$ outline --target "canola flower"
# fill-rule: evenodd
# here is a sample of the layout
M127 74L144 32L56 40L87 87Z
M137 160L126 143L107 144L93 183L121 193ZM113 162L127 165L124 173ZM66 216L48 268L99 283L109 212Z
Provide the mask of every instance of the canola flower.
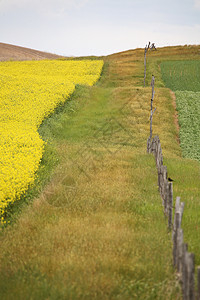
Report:
M44 142L39 135L37 130L43 120L51 114L58 105L65 102L73 92L76 84L93 85L99 79L103 65L103 61L92 61L88 60L76 61L49 61L6 62L0 62L0 216L1 224L6 223L5 217L5 213L8 206L20 197L34 181L35 175L40 163L44 149Z

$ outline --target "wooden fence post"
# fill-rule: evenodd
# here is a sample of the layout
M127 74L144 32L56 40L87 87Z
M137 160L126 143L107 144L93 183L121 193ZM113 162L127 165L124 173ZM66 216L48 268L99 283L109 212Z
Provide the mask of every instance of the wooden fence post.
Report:
M194 264L194 254L192 253L188 253L187 251L186 256L186 264L188 277L187 278L188 282L187 287L187 294L186 294L188 298L186 299L190 300L194 300L195 295L194 286L194 273L195 269Z
M169 194L169 186L167 178L164 183L164 211L166 216L168 216L168 210Z
M176 213L179 209L180 205L180 200L181 198L180 197L176 197L175 207Z
M177 232L177 251L176 255L177 259L177 270L179 274L181 280L182 276L182 260L183 244L183 231L182 229L178 229Z
M182 223L183 214L185 203L183 202L182 201L179 207L181 215L181 219L180 222Z
M152 75L152 79L151 83L152 89L151 106L151 110L150 121L150 140L152 137L152 125L153 115L156 109L156 107L153 112L153 103L155 91L154 92L154 87L155 79L154 75Z
M163 165L161 167L161 181L160 179L161 183L161 196L163 201L163 205L165 208L165 202L164 204L165 196L165 182L167 179L167 167Z
M153 74L152 77L151 83L152 91L151 104L151 110L153 110L152 104L153 104L154 97L155 91L154 90L155 78Z
M169 184L169 190L168 205L168 228L170 229L172 228L172 224L173 208L173 184L171 181Z
M180 225L181 227L182 217L183 217L184 205L185 205L184 202L180 202L181 197L180 199L180 197L176 197L175 209L175 213L176 215L176 212L179 212L180 214ZM174 224L175 222L175 216L174 214Z
M147 140L147 153L151 153L151 141L150 136Z
M148 139L147 140L147 153L151 153L154 148L153 142L154 144L156 140L152 141L152 127L153 115L156 109L155 107L154 112L152 107L153 105L154 91L154 83L155 79L153 75L152 76L152 82L151 80L152 90L151 105L150 122L150 135ZM144 86L145 86L146 70L146 53L148 48L147 47L146 45L145 50L145 69L144 82Z
M176 197L175 207L174 220L173 228L172 232L173 250L173 264L175 268L177 265L176 261L177 237L177 230L180 229L181 229L181 223L183 211L183 208L181 211L180 197ZM171 192L169 190L169 198L171 193L173 195L173 191ZM171 184L173 183L169 183L169 187ZM183 204L182 206L184 207ZM170 200L169 201L170 203Z
M161 165L160 170L160 177L159 181L160 183L160 192L162 200L163 200L163 196L164 182L164 167L165 166ZM164 207L164 203L163 201L163 205Z
M177 241L178 229L180 229L180 212L176 212L175 215L175 221L173 229L174 230L173 239L173 263L174 267L177 267Z
M154 138L154 155L156 161L157 152L158 138L156 135Z
M197 271L197 300L200 300L200 266L198 266Z
M156 164L158 170L161 161L162 155L162 153L160 141L159 140L157 144L156 159Z
M146 44L144 54L144 88L145 86L146 72L146 56L148 49Z
M156 136L154 137L155 143L155 159L156 159L158 151L158 146L160 142L159 137L160 136Z
M188 283L187 276L186 259L186 252L187 254L188 245L184 243L182 246L182 288L183 300L187 300L187 281Z
M152 139L151 148L151 154L152 152L155 156L155 149L156 145L155 138Z

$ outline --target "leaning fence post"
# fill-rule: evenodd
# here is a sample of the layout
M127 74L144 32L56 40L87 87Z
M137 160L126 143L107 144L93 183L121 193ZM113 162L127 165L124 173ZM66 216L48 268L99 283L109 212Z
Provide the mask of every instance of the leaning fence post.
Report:
M148 49L146 44L145 48L144 57L144 88L145 86L146 72L146 57L147 51Z

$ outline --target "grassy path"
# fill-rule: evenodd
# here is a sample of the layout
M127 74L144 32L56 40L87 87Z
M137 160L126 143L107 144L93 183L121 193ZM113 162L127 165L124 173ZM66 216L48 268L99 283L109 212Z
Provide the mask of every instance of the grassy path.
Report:
M153 157L146 154L146 144L149 128L149 100L151 96L151 88L142 89L143 63L143 51L139 50L106 57L106 66L101 81L94 87L78 87L70 102L66 104L62 111L45 121L41 130L56 149L59 159L59 163L49 183L32 205L23 210L17 222L4 230L0 236L0 287L2 299L133 299L181 299L179 286L175 279L171 263L171 236L166 229L166 221L163 216L161 200L157 190L157 175ZM184 176L190 169L198 171L198 166L186 160L187 169L181 170L182 162L180 148L176 138L178 133L174 121L174 111L170 90L161 87L156 89L155 103L158 108L154 120L154 132L160 135L164 154L171 176L178 170L177 176ZM198 177L193 183L196 189ZM181 191L183 185L178 185Z

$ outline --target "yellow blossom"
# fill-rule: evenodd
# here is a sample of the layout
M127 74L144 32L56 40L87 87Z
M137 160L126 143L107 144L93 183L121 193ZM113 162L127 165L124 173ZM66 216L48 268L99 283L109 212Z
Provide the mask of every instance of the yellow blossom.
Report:
M91 86L99 79L102 69L103 61L92 61L88 60L76 61L56 61L37 61L15 62L1 62L0 65L0 167L0 209L1 223L5 224L4 215L7 207L22 195L27 189L30 184L34 182L35 174L39 166L42 156L44 148L44 142L39 135L37 130L43 120L51 114L58 105L65 102L73 92L76 84L86 84Z

